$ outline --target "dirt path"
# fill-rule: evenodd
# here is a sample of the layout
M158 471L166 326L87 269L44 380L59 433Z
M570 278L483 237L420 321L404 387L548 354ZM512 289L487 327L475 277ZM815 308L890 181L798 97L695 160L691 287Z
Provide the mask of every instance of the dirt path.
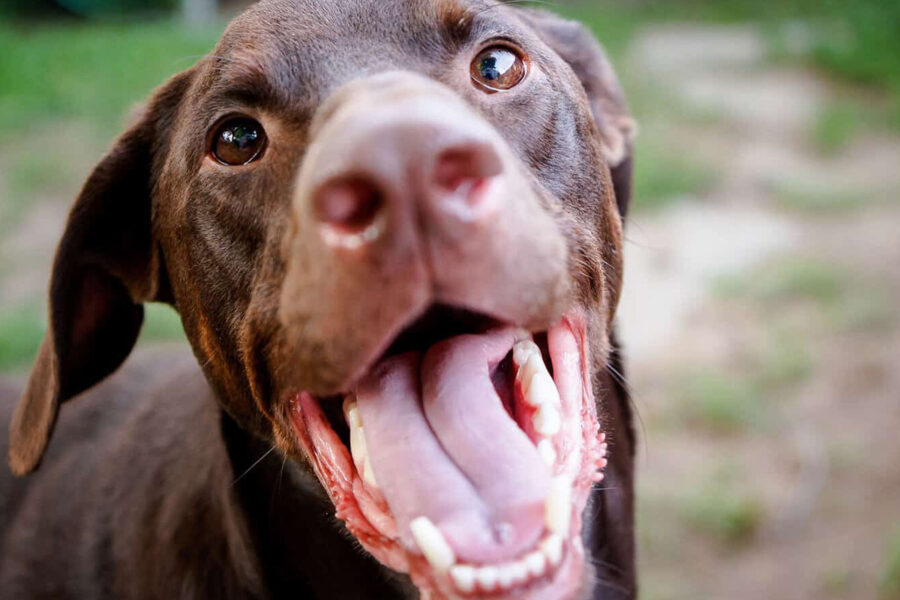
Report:
M900 341L896 312L900 302L900 202L900 138L864 131L839 155L823 156L810 140L815 120L839 92L807 71L767 64L764 40L750 28L668 27L645 31L633 45L629 65L654 90L693 113L714 115L703 123L650 126L650 134L673 135L686 151L712 165L718 175L712 189L654 214L637 214L629 225L626 288L621 311L636 403L644 422L646 440L640 457L639 526L644 598L877 598L884 575L888 540L900 530L900 373L896 367Z

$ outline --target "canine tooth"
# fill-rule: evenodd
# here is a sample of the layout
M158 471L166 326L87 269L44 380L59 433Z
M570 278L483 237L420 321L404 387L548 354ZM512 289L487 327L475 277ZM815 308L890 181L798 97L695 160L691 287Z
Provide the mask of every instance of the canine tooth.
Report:
M343 404L343 410L347 424L351 427L362 427L362 421L359 414L357 401L353 397L348 397Z
M372 488L378 488L374 473L371 463L370 459L367 455L364 460L363 470L362 475L363 480Z
M556 452L550 439L544 438L539 441L537 445L537 450L541 457L548 466L553 467L556 461Z
M562 558L562 551L563 537L557 534L549 534L540 544L540 548L546 557L549 563L554 566L558 565Z
M519 327L514 330L514 337L517 343L524 341L532 341L532 335L527 329Z
M493 590L497 582L499 574L497 566L486 566L475 569L475 579L479 586L485 591Z
M533 551L524 557L523 561L527 569L527 573L535 577L541 576L545 573L547 564L547 559L544 553L540 551Z
M433 522L425 516L414 518L410 523L410 529L416 542L426 559L435 571L442 573L455 564L456 558L454 551L446 541L443 535Z
M535 354L540 355L540 351L538 347L530 338L530 333L527 338L515 343L513 347L513 362L520 368L525 364L530 356Z
M535 406L539 406L550 403L553 406L560 406L560 397L554 381L548 372L544 369L535 372L532 377L530 382L527 387L523 386L525 390L525 401L530 405Z
M559 413L555 406L548 404L541 404L538 408L532 418L533 424L536 432L544 436L552 436L559 432L561 425L561 418Z
M568 534L571 518L572 485L568 478L563 475L552 480L549 493L545 502L545 525L549 531L564 536Z
M531 403L528 395L528 391L534 381L534 377L539 373L546 373L548 368L544 366L544 360L541 356L540 352L536 351L526 357L522 365L516 373L516 379L522 386L522 394L525 398L525 402ZM535 396L534 401L539 402L543 399L539 396Z
M350 451L358 470L360 471L367 457L367 446L362 427L358 426L350 426Z
M453 565L449 571L450 575L454 583L458 590L464 593L469 593L474 591L475 583L475 571L474 567L467 565Z

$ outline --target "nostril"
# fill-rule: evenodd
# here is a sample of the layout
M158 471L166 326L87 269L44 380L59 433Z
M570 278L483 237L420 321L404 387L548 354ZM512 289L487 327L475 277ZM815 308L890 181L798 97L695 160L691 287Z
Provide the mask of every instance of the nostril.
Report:
M329 181L318 189L313 198L313 209L315 217L319 222L332 228L336 233L347 234L355 234L361 232L373 224L384 203L383 195L378 186L364 178L342 178L337 180Z
M435 184L449 191L456 190L463 181L485 179L500 173L502 169L501 160L491 145L483 143L475 143L462 146L448 148L440 153L435 161L433 173L433 180Z
M439 154L435 161L432 173L432 181L446 204L449 200L453 205L461 204L467 206L466 211L473 209L483 201L492 178L502 172L502 163L497 153L490 144L476 143L446 149Z

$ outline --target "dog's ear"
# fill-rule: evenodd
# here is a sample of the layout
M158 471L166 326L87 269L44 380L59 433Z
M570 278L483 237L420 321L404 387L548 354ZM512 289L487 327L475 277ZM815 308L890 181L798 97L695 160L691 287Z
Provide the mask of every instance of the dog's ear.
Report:
M50 286L48 329L10 425L9 465L15 474L24 474L37 468L52 432L60 404L102 380L124 361L136 341L143 319L142 302L166 297L165 277L152 231L152 204L153 174L159 166L180 100L193 77L191 70L176 76L156 92L152 100L91 173L73 206L55 256Z
M632 143L636 130L636 125L628 110L620 83L603 49L589 30L579 23L561 18L551 13L538 9L525 8L520 10L525 19L537 32L540 37L570 65L584 87L602 142L604 156L611 170L617 201L621 215L625 216L631 198L632 160Z

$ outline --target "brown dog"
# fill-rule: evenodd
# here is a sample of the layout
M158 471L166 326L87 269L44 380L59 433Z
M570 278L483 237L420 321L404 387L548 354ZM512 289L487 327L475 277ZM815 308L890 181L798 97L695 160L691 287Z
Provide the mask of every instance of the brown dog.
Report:
M629 195L631 124L616 80L600 48L582 27L547 14L484 0L263 0L234 21L213 53L163 86L91 175L72 210L55 262L50 293L50 328L10 424L10 466L19 476L45 465L26 479L2 478L0 586L4 598L400 598L415 597L616 598L634 595L632 498L633 440L627 396L608 374L619 367L611 328L621 282L622 219ZM147 301L170 302L179 312L201 371L190 360L160 352L132 362L106 381L131 352ZM77 398L62 414L49 445L61 403Z

